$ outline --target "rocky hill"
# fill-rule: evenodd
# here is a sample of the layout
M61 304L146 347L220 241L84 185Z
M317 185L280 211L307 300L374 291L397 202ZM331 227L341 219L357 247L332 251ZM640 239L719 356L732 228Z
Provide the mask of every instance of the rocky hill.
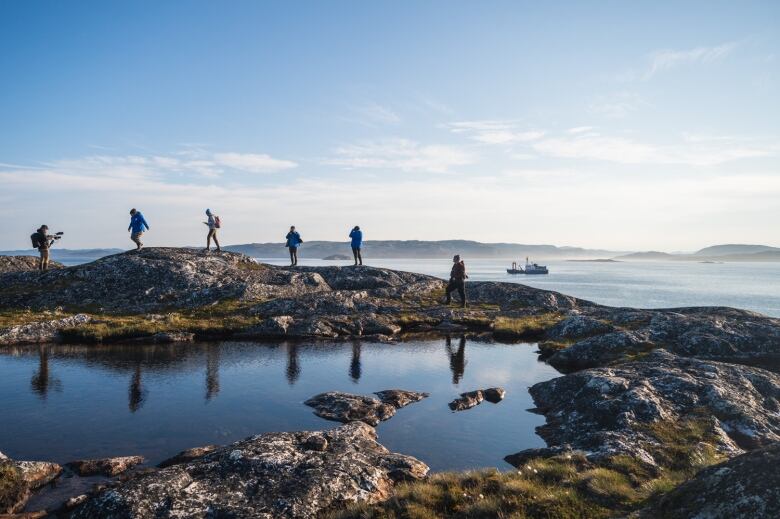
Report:
M0 256L0 275L9 273L37 271L39 258L36 256L30 256L21 255L17 256ZM57 269L64 268L62 264L55 261L50 261L49 266L50 269Z
M602 517L675 507L684 492L718 488L717 471L693 478L705 467L739 456L771 448L780 442L780 320L734 308L685 308L652 310L607 307L565 295L512 283L468 282L469 307L463 309L441 304L444 281L429 276L370 267L276 267L260 264L241 254L155 248L109 256L89 264L49 271L0 273L0 345L53 340L74 342L141 341L165 342L220 337L248 339L309 338L390 340L414 333L473 333L501 340L533 340L546 360L567 375L536 385L529 390L546 423L537 430L549 447L509 454L506 459L521 470L483 484L477 475L449 476L447 489L464 487L464 492L439 492L435 478L412 484L429 487L405 491L404 500L389 500L374 517L429 516L477 507L470 494L477 486L487 497L473 513L489 517L515 510L520 516L539 517L539 501L567 495L548 505L565 515ZM138 475L82 498L74 513L76 517L170 517L207 515L207 509L230 515L308 517L349 502L379 503L390 497L395 480L422 478L426 467L416 460L389 453L375 442L369 426L352 423L330 433L285 433L250 438L179 465ZM750 474L751 487L734 493L711 491L707 510L740 510L723 501L731 496L760 496L761 517L776 517L780 507L761 477ZM658 505L658 489L674 488L688 479L692 481ZM350 457L346 461L319 450L325 444ZM749 470L748 464L734 462L733 471ZM362 509L341 517L367 517ZM354 443L367 446L358 453L351 450ZM437 497L447 494L446 502L435 504ZM520 498L511 489L526 488ZM328 437L308 442L312 434ZM414 501L415 496L429 496L425 502ZM311 481L299 474L315 474Z

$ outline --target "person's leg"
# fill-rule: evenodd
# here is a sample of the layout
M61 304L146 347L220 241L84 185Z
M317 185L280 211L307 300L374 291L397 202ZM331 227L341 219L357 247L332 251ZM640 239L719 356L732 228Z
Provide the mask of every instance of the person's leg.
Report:
M354 260L354 265L357 266L358 264L359 249L353 247L352 249Z
M216 247L216 251L220 253L221 249L217 236L217 231L215 228L213 231L213 237Z
M455 289L453 280L450 280L445 290L445 304L450 304L451 302L451 292Z
M206 251L210 250L211 239L214 234L214 230L213 229L209 229L207 235L207 244Z
M141 249L143 245L141 241L142 232L137 232L139 233L132 233L131 236L131 240L136 243L137 247L136 250L140 250Z
M465 281L462 280L458 282L458 287L457 287L461 301L461 306L465 308L466 306L465 282Z
M291 266L294 266L295 264L295 249L294 247L290 247L288 248L290 256Z
M43 270L44 258L45 251L43 249L39 249L39 253L38 270L41 271Z
M297 266L298 260L298 249L296 246L293 250L294 260L294 266Z
M42 270L45 271L48 269L49 263L50 252L48 248L42 252Z
M359 265L363 265L362 257L362 253L360 248L358 248L357 254L359 262Z

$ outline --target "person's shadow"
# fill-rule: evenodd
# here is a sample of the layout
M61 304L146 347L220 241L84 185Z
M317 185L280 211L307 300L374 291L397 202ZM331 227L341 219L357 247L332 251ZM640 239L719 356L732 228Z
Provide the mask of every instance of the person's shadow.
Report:
M62 387L61 381L52 375L49 368L49 348L43 345L39 347L38 357L39 355L39 362L38 369L33 374L30 381L31 390L44 400L46 399L50 390L61 391Z
M449 358L450 369L452 373L452 383L457 386L464 375L466 363L465 353L466 339L464 335L460 337L457 350L453 349L451 338L447 335L446 340L446 348Z
M352 345L352 354L349 371L349 375L353 383L358 383L361 377L362 369L360 357L361 355L361 342L355 341Z
M287 343L287 356L286 377L289 384L293 386L300 376L301 372L301 368L298 357L298 346L293 343Z
M220 355L219 345L208 345L206 353L206 389L205 400L208 402L219 393L220 389L219 375Z
M137 362L133 375L132 375L128 392L128 406L130 411L134 413L142 407L147 397L147 391L142 384L142 376L141 363Z

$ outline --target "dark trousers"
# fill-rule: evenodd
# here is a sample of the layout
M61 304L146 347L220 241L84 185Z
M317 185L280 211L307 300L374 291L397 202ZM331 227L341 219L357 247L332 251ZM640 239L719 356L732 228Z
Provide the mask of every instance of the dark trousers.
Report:
M362 265L362 259L361 250L362 249L353 247L352 249L355 262L355 265L359 265L358 264Z
M289 247L289 250L291 262L291 266L296 266L297 264L298 257L297 256L297 247Z
M451 293L457 290L461 300L461 305L465 306L466 302L465 287L465 280L450 279L449 283L446 288L446 304L451 303Z

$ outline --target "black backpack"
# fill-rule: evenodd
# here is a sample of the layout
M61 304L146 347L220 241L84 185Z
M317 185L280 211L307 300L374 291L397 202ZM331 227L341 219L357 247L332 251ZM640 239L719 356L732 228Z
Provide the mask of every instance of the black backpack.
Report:
M31 235L32 247L36 249L40 248L41 246L40 238L40 234L37 232Z

